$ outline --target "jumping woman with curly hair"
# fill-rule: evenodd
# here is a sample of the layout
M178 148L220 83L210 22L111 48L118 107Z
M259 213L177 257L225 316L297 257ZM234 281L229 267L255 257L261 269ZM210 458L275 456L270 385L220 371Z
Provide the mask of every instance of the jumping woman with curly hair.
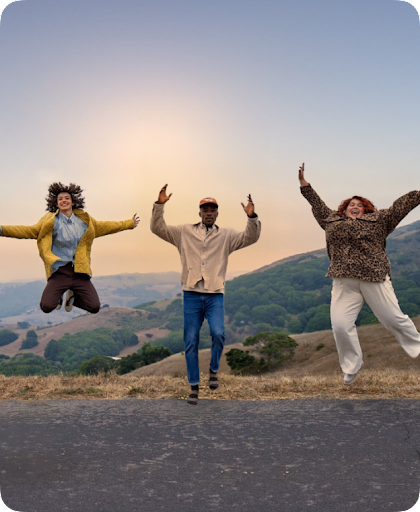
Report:
M135 213L131 220L119 221L97 221L84 211L84 199L81 187L71 183L68 187L59 182L50 185L46 199L48 212L34 226L0 226L0 235L13 238L36 239L40 255L45 267L47 283L41 298L40 307L46 313L61 308L63 295L66 291L65 309L70 312L73 306L96 314L100 308L100 302L96 291L91 282L90 253L94 238L137 227L139 219Z
M331 263L327 275L333 278L331 305L331 324L339 356L339 360L344 376L344 383L348 385L355 382L357 374L363 363L362 354L355 324L358 315L365 301L383 326L393 333L402 347L411 357L416 358L420 353L420 335L411 319L401 311L391 281L391 272L390 263L385 250L387 237L410 211L420 204L420 191L412 191L396 200L390 208L377 210L369 200L360 196L354 196L343 201L336 212L328 208L304 178L304 163L299 170L299 177L301 192L311 205L314 217L326 233L327 249Z

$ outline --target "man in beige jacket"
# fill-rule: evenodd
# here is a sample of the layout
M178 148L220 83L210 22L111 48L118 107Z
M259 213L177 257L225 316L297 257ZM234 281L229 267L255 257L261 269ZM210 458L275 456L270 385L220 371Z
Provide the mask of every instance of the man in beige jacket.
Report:
M225 341L223 295L229 254L254 243L259 239L261 228L250 194L246 206L241 202L248 219L245 231L241 232L231 228L221 228L215 224L218 214L218 203L214 198L208 197L199 202L199 214L201 221L195 224L188 224L173 226L166 225L164 218L164 205L170 198L172 194L166 195L167 184L160 191L158 199L154 205L151 221L151 231L164 240L176 246L180 254L182 267L181 282L183 286L184 304L184 340L188 379L191 386L191 393L187 402L194 405L198 403L199 375L198 354L199 334L204 318L208 319L212 340L209 385L210 389L216 389L218 385L217 372Z

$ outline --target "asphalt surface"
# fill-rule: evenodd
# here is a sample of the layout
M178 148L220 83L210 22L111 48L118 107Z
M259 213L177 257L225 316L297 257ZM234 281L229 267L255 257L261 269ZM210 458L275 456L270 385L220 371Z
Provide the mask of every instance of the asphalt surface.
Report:
M89 512L97 510L103 512L207 511L284 512L318 511L397 512L408 510L418 501L420 485L420 401L404 400L309 400L256 402L214 401L201 400L198 406L191 406L180 400L149 400L129 399L120 401L78 400L0 402L0 488L3 501L10 509L21 512Z

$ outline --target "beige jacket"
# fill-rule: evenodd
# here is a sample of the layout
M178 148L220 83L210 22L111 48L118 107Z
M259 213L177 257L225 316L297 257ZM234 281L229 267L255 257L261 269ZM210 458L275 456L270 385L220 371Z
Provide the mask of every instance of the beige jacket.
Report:
M223 292L229 254L236 250L246 247L254 243L259 239L261 228L259 218L249 218L245 231L241 232L231 228L221 228L216 225L208 232L202 223L171 226L166 225L164 218L164 204L154 203L151 221L151 231L164 240L176 246L180 254L182 267L181 276L181 282L185 287L192 288L203 278L205 291L216 291Z

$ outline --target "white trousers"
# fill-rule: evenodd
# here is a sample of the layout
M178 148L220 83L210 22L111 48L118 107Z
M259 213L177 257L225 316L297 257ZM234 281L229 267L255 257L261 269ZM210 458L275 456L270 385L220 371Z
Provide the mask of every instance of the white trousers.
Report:
M333 283L331 305L331 320L333 333L339 356L339 361L343 372L349 374L356 374L363 364L362 353L355 324L358 315L365 301L369 306L381 324L387 329L392 332L408 355L414 358L420 354L420 335L411 319L401 311L389 275L384 282L371 282L350 278L333 278Z

